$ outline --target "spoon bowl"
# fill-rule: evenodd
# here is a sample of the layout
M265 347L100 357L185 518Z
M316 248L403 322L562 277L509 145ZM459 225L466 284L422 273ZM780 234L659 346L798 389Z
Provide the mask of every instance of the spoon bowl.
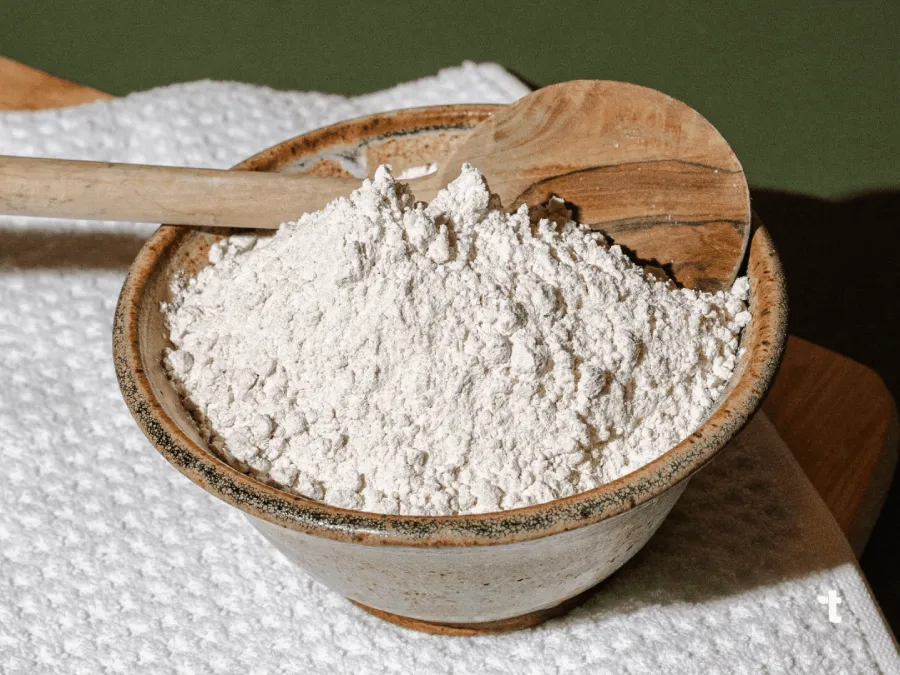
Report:
M749 239L751 214L748 187L740 162L723 137L703 116L682 102L653 89L618 81L581 80L549 85L496 112L469 135L438 172L436 183L443 186L458 175L463 160L481 169L504 205L512 209L520 204L537 205L556 195L571 205L579 222L603 232L615 243L623 246L638 260L664 269L671 278L687 287L714 292L731 286L742 263Z

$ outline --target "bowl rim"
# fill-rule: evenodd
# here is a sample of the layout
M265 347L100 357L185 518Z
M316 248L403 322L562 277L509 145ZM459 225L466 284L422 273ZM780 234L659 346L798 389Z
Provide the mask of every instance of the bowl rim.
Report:
M541 504L493 513L443 516L392 515L342 509L276 488L237 470L189 438L163 408L145 371L137 319L147 283L168 252L194 229L176 225L162 225L145 243L129 270L116 306L113 331L113 353L115 370L124 399L138 425L157 450L183 474L215 496L253 516L294 531L357 544L383 546L435 547L502 545L532 540L583 527L641 507L701 469L747 422L760 405L776 373L786 340L787 300L782 266L769 234L755 214L747 260L763 265L756 275L774 295L772 303L752 320L758 322L758 358L747 362L737 381L708 418L695 432L655 460L618 479L588 491ZM417 108L374 114L340 122L281 142L236 165L235 170L269 170L330 143L405 134L413 131L469 128L499 106L462 104Z

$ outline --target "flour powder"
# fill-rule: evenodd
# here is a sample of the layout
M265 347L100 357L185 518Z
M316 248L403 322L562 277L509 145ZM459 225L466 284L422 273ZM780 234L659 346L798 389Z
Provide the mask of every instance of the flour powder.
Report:
M172 301L163 307L175 348L166 354L167 367L210 445L236 466L272 483L335 506L384 513L445 515L496 511L536 504L587 490L626 474L661 455L700 425L722 393L737 362L740 330L749 320L747 279L739 279L730 291L710 294L681 289L654 279L598 234L580 227L557 200L540 212L505 213L478 170L465 165L460 176L429 204L421 203L383 166L351 196L282 226L273 237L233 236L212 247L208 266L194 278L175 283Z

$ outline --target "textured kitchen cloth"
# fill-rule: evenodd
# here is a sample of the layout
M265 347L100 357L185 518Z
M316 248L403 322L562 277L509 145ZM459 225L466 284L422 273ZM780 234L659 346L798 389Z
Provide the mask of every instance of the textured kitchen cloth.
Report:
M119 395L109 351L113 307L127 267L151 226L6 218L0 221L0 672L7 674L57 673L762 673L900 673L897 651L838 528L768 421L761 415L692 482L671 515L647 547L571 614L532 630L498 636L450 638L415 633L378 621L309 579L272 549L235 509L213 498L169 466L138 431ZM284 92L234 83L199 82L163 88L111 101L52 111L0 114L0 153L226 167L277 141L339 119L392 108L451 102L511 101L527 89L498 66L466 64L426 79L355 99L320 94ZM817 599L834 591L840 623L829 622L828 608Z

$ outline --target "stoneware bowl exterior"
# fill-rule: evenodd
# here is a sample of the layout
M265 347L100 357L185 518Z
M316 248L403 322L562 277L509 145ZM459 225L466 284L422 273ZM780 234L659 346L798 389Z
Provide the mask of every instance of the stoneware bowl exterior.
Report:
M509 630L537 623L570 607L580 595L617 570L645 544L672 509L691 475L707 463L748 421L771 383L784 346L786 319L785 287L780 263L766 229L756 221L749 248L746 272L750 278L752 320L742 336L744 351L727 393L711 416L696 432L654 462L614 482L588 492L541 505L501 513L442 517L391 516L338 509L264 484L236 470L207 447L168 380L162 364L163 350L171 345L159 305L170 297L170 282L176 274L193 275L206 264L209 245L236 231L163 226L147 241L130 270L117 306L114 330L115 367L124 398L141 429L169 462L212 494L242 510L269 542L313 577L380 617L419 629L460 634ZM235 169L365 177L380 163L392 163L396 172L445 157L467 132L496 106L437 106L380 114L337 124L284 142L241 163Z

